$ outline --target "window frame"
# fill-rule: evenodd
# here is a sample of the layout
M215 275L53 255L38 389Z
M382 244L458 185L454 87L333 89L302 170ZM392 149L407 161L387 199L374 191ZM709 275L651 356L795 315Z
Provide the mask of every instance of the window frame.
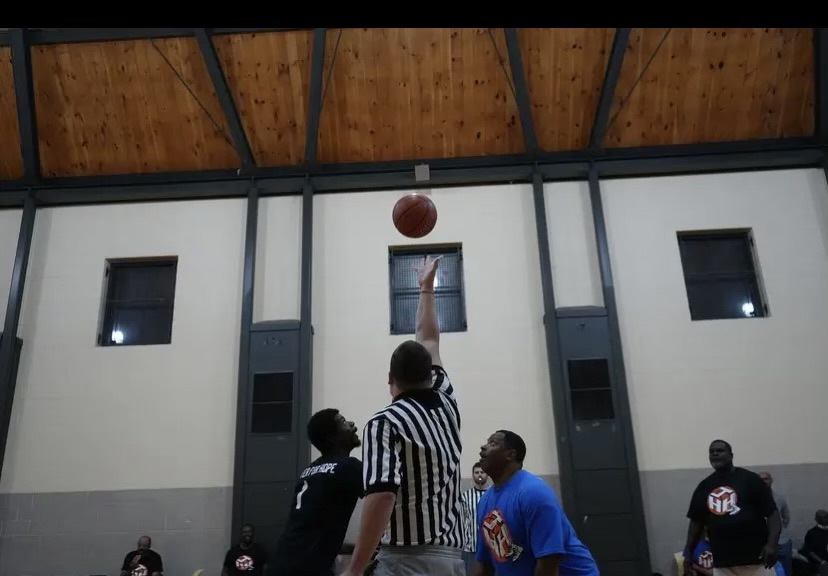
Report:
M686 300L691 321L696 322L707 321L768 318L770 314L753 232L752 228L726 228L718 229L678 230L676 236ZM694 315L694 307L690 292L690 287L702 284L717 284L729 280L746 281L751 287L751 291L755 291L757 302L754 303L754 313L750 315L740 315L707 317ZM746 258L749 269L745 271L730 271L699 273L688 272L688 265L685 261L683 247L693 241L703 241L714 244L718 241L733 241L740 240L746 251Z
M97 347L112 348L134 346L155 346L172 344L172 334L174 322L174 316L179 258L175 255L168 256L135 257L121 258L106 258L104 265L103 284L96 343ZM113 313L118 307L111 298L111 292L114 288L112 280L115 271L132 268L155 267L161 265L167 265L172 267L172 282L169 293L169 303L170 319L167 337L161 342L131 342L117 343L108 338L104 338L105 333L110 335L114 326ZM163 298L158 307L164 307Z
M465 275L464 266L464 255L462 242L456 243L419 244L413 245L391 245L388 249L389 301L389 334L396 336L414 335L414 332L397 328L398 322L394 313L396 297L402 294L401 290L395 289L394 282L394 265L396 256L403 256L407 257L416 256L421 257L443 255L456 252L458 261L459 287L447 290L443 293L459 293L459 299L460 327L440 328L441 333L460 333L468 331L468 320L466 306ZM435 292L435 296L439 296L441 292L439 285Z

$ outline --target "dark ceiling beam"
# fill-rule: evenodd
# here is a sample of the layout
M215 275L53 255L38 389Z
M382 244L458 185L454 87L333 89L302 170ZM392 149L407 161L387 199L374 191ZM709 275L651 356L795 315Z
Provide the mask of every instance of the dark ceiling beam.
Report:
M247 174L256 164L236 106L220 63L215 46L211 37L212 32L204 28L196 28L195 35L216 94L229 128L234 147L242 163L241 174Z
M31 52L27 30L20 28L10 30L11 50L13 65L13 73L21 150L24 172L23 181L29 184L37 184L41 178L41 170L32 74Z
M618 28L615 34L603 81L589 140L589 147L593 149L601 148L608 126L609 117L622 67L625 54L628 48L631 28Z
M318 28L314 30L308 108L306 128L305 156L304 161L306 165L317 165L318 140L319 126L323 101L323 79L325 56L326 28Z
M131 40L143 40L165 38L192 37L192 28L66 28L64 29L30 29L31 37L31 45L68 44L75 43L120 41ZM212 28L213 35L282 32L296 30L309 30L306 28ZM9 33L0 31L0 46L9 45Z
M523 65L517 29L513 28L504 28L506 43L513 83L524 139L526 152L533 155L539 151L532 113L531 102L526 80L525 70Z
M411 189L423 186L435 187L531 182L534 167L542 173L545 181L586 180L591 161L602 178L668 176L734 171L820 167L828 147L819 145L812 137L769 140L560 152L481 157L288 167L260 167L250 176L240 176L233 170L106 176L50 178L34 188L39 206L81 203L102 203L233 197L243 197L252 178L263 195L301 195L307 177L311 178L315 194L390 189ZM27 186L19 181L0 181L0 207L20 207ZM415 165L424 163L430 166L430 181L417 183L414 173Z
M33 194L29 193L25 198L20 224L17 245L9 290L4 322L0 340L0 472L2 472L7 443L10 417L14 409L14 398L16 386L15 353L19 340L18 331L25 291L25 286L30 258L37 208Z
M814 92L815 134L822 144L828 144L828 28L814 28L814 67L815 79Z

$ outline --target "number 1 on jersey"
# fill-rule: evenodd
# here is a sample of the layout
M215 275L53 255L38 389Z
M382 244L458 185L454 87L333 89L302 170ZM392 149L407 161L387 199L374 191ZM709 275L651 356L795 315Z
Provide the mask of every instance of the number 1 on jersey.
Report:
M300 508L301 510L302 497L308 488L308 484L306 480L302 486L296 497L296 504L295 509L299 510Z

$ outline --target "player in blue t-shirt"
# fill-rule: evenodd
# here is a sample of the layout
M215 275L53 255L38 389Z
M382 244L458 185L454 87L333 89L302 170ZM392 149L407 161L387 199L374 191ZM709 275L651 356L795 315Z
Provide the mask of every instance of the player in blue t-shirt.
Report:
M541 574L553 576L599 576L599 570L589 550L578 538L559 504L554 492L544 480L522 469L527 447L521 437L510 431L500 430L493 434L481 450L481 466L495 484L485 493L478 506L478 526L475 576L533 576Z

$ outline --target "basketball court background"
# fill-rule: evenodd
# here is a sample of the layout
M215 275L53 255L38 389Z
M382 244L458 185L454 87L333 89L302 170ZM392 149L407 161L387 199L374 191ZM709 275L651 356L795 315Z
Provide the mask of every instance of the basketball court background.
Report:
M528 443L527 468L550 481L607 574L666 573L686 534L685 512L693 487L709 469L705 450L715 436L731 441L738 465L770 470L791 504L793 537L801 539L828 481L825 421L828 319L828 217L825 29L13 29L0 31L0 284L10 289L0 303L5 337L0 342L0 403L4 449L0 482L0 575L113 572L141 533L150 534L169 574L216 570L243 520L257 523L260 539L278 534L285 511L278 498L312 455L302 430L310 411L334 405L359 425L387 401L387 357L398 342L411 336L411 288L404 264L426 252L447 255L438 284L445 361L461 397L467 477L480 444L495 428L514 428ZM440 215L433 233L415 242L396 233L390 215L398 198L414 191L428 192Z

